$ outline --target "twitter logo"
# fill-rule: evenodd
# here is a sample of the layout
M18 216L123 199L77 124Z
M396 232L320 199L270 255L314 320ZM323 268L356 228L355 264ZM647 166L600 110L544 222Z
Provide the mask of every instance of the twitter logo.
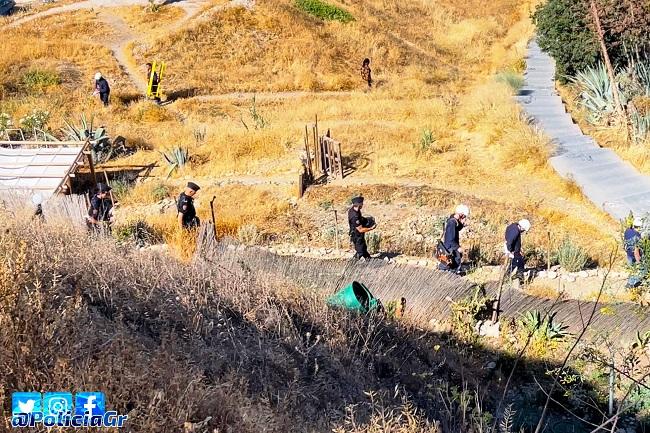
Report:
M42 406L41 393L37 392L14 392L12 395L12 415L23 414L42 413Z

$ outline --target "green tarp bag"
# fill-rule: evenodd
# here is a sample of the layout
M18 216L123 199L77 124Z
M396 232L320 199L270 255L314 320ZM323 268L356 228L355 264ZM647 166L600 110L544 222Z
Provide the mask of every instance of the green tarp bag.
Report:
M367 287L361 283L354 281L349 285L342 289L338 292L328 298L326 302L329 307L338 307L367 314L370 310L377 310L379 306L379 300L375 298Z

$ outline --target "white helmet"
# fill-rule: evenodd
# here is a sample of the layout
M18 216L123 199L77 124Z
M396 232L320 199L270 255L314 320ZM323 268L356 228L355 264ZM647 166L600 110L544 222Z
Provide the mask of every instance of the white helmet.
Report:
M529 220L527 219L523 219L518 222L518 224L522 230L526 231L526 232L530 230L531 226L531 224Z
M97 72L94 77L95 80L98 80L102 78L102 74L99 72Z
M461 204L456 207L455 213L459 215L463 215L468 217L470 212L469 207L463 204Z

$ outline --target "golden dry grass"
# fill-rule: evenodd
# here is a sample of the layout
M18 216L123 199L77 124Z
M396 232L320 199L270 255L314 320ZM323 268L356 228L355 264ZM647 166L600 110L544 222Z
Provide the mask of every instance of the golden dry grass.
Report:
M71 91L64 84L45 95L6 94L0 101L0 109L17 117L36 106L51 110L53 128L83 111L96 113L97 123L106 125L112 135L121 135L142 149L120 163L159 163L154 175L166 176L167 168L160 154L175 146L187 147L191 155L190 164L170 176L177 188L189 177L207 185L225 176L294 180L299 172L305 125L319 115L321 132L330 128L355 170L341 185L369 183L425 184L449 192L463 192L477 200L498 203L506 220L523 214L539 216L541 234L548 226L561 233L577 230L586 243L599 245L594 249L603 252L618 228L609 218L585 201L576 185L561 179L545 164L551 146L522 120L509 87L492 79L497 71L520 71L527 40L533 29L528 17L531 5L505 0L482 6L476 1L458 4L425 1L408 5L390 0L364 2L363 6L340 3L354 14L357 21L347 24L318 22L295 9L289 0L258 3L253 10L228 9L213 13L215 18L162 36L154 28L172 25L179 11L165 8L160 16L152 17L141 8L122 8L111 11L143 35L129 47L130 63L140 65L151 59L167 60L169 75L163 87L168 95L194 89L200 93L218 93L236 90L263 91L348 89L339 95L298 94L259 95L255 108L268 124L256 130L249 98L183 98L165 109L133 98L138 94L105 48L97 48L92 56L81 56L96 43L88 34L98 17L91 12L73 14L79 23L79 32L62 17L47 18L45 26L32 23L7 34L13 42L24 37L34 48L19 50L18 62L12 58L6 45L0 54L6 68L26 67L28 61L55 69L63 57L85 79L100 67L113 83L113 104L107 111L89 99L86 87ZM260 187L242 186L239 194L256 199L222 211L232 220L253 220L263 231L283 233L266 219L271 207L259 204ZM359 60L370 55L378 87L366 94L358 76ZM131 202L145 204L154 201L143 186L135 189ZM285 200L295 194L293 186L272 187L286 190L264 200ZM434 141L427 150L419 144L424 130L430 131ZM148 19L160 20L160 26L147 26ZM107 28L106 38L121 37ZM1 82L6 86L12 80L6 73ZM217 197L231 195L218 187ZM328 187L318 193L328 195Z

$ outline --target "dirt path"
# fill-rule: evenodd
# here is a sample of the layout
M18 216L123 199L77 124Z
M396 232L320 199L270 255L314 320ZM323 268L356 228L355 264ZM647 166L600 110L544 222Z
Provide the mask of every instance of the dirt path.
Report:
M53 8L21 18L9 24L6 28L14 28L34 20L54 15L95 8L100 8L99 18L106 24L113 28L118 36L108 41L108 45L121 69L129 78L138 90L144 94L147 87L144 71L140 66L133 63L128 52L129 45L138 39L139 35L134 34L128 24L120 17L110 13L109 7L129 6L136 5L145 6L149 4L147 0L88 0L80 2ZM223 94L203 95L182 99L193 99L203 102L243 100L255 97L260 100L296 99L315 96L332 98L341 97L347 97L363 93L359 91L285 91L283 92L232 92ZM210 4L210 0L184 0L168 3L174 7L180 7L185 13L183 18L172 23L165 31L169 33L180 29L191 21L193 25L210 18L212 12L230 8L239 7L250 8L254 7L254 0L232 0L225 4L204 10Z

